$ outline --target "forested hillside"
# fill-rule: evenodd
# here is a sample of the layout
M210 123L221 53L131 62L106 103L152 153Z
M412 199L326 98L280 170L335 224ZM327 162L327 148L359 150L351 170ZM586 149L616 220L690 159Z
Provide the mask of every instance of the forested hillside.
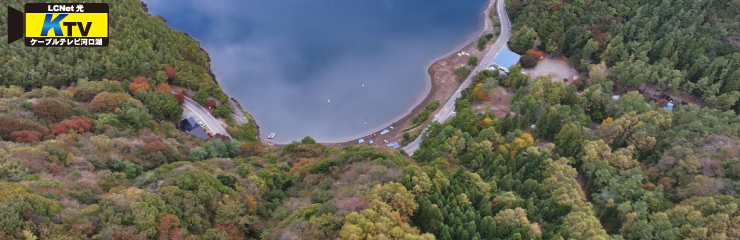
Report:
M143 76L148 79L150 85L155 86L160 83L168 83L186 87L195 90L203 89L224 103L227 99L208 72L210 68L207 53L202 51L198 43L183 33L169 28L158 18L147 14L141 7L142 3L137 0L81 0L76 2L101 2L108 3L110 7L110 45L104 48L37 48L27 47L21 42L16 42L7 46L7 21L5 17L0 18L0 65L0 85L16 85L28 90L42 86L63 87L71 86L80 79L95 80L108 79L122 82L125 87L137 77ZM58 0L6 0L4 4L22 11L25 3L40 2L69 2ZM175 77L168 78L165 70L166 66L177 70ZM0 10L0 16L7 16L7 9L4 5Z
M706 108L699 110L692 106L679 106L672 111L658 108L635 91L614 100L600 92L611 87L611 82L592 85L578 95L574 86L568 86L545 77L536 79L530 87L520 88L512 105L517 106L514 114L495 120L490 113L477 117L469 107L467 99L458 100L456 117L448 124L433 124L414 158L442 169L460 167L477 174L485 181L495 186L492 198L493 215L497 214L499 199L510 199L526 210L528 221L537 224L544 240L558 235L568 239L597 239L608 233L615 239L740 239L740 215L738 211L740 183L738 152L740 145L737 141L740 127L740 120L732 110L725 112ZM534 133L542 143L540 148L532 147L532 137L519 129ZM502 84L517 78L515 74L497 79ZM584 180L579 187L575 181L577 168ZM455 229L465 223L446 223ZM458 239L465 232L456 232L452 239ZM601 123L593 127L592 119ZM576 215L579 221L570 221ZM469 93L465 98L474 99ZM588 190L585 196L581 189Z
M644 82L655 83L660 88L678 90L693 94L704 100L711 106L722 109L737 109L740 96L740 0L693 1L689 0L667 1L652 1L648 0L630 1L589 0L583 1L537 0L507 0L507 7L514 24L510 47L521 54L528 48L536 47L557 55L565 55L581 71L588 71L587 64L604 62L611 70L610 79L624 86L637 86Z

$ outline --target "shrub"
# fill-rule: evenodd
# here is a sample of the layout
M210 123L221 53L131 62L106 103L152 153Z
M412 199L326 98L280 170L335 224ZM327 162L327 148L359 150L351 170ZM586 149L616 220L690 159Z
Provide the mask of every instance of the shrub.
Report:
M468 65L473 66L479 65L478 64L478 57L474 56L471 56L468 61Z
M534 56L528 55L523 55L520 60L522 67L528 68L532 68L536 66L537 64L537 60Z
M309 136L307 136L305 137L301 140L301 143L306 144L314 144L317 142Z
M330 159L325 159L327 160L323 160L313 171L313 173L328 173L330 167L338 165L334 161Z
M332 198L326 191L322 190L315 190L310 193L310 198L312 203L323 203L327 201Z
M454 74L460 77L464 78L469 75L471 71L467 67L463 66L459 67L454 70Z

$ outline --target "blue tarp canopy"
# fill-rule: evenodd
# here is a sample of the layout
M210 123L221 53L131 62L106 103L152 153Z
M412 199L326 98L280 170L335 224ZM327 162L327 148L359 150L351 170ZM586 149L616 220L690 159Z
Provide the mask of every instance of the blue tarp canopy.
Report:
M381 136L382 135L387 133L390 131L387 129L383 129L385 130L380 131Z
M388 147L396 148L396 149L400 147L398 142L396 142L398 141L387 144L387 148Z
M674 104L672 103L668 103L666 107L664 107L664 109L671 110L673 110Z
M509 68L519 62L521 56L507 49L502 49L496 56L493 60L492 64L499 67L502 67L508 70Z
M369 144L373 144L374 143L372 139L368 141Z
M360 139L359 138L358 143L363 143L364 141L364 139Z

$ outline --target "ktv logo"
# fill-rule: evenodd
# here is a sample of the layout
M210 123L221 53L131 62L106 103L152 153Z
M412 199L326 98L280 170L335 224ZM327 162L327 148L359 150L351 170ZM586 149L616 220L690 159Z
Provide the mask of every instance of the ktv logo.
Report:
M31 47L101 47L108 46L109 40L109 5L105 3L26 3L25 8L25 24L23 24L23 13L15 9L8 7L8 44L25 36L25 45Z

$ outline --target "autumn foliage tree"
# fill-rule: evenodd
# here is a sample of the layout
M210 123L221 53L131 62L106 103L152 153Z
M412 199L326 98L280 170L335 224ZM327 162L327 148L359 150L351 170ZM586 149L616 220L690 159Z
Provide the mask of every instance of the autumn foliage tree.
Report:
M165 149L165 145L160 141L153 141L149 143L147 143L144 147L144 151L148 153L158 152L163 150Z
M157 217L157 226L158 238L156 239L163 240L177 240L184 239L184 231L181 229L179 229L180 221L176 216L171 214L165 213L159 213Z
M15 142L35 142L40 140L42 136L43 135L39 132L35 131L21 130L23 131L16 131L11 133L11 139Z
M45 99L40 102L40 103L33 106L33 112L40 118L47 121L52 122L57 122L67 117L71 114L72 110L71 105L54 100Z
M183 93L180 92L174 95L174 96L176 100L177 100L179 104L183 104L185 98L183 94Z
M542 59L544 57L544 53L540 51L532 49L530 49L526 51L526 55L528 55L534 57L536 59Z
M265 151L265 147L260 143L255 141L251 141L249 142L243 142L240 147L239 150L240 154L244 155L245 156L258 156L262 155Z
M11 119L0 122L0 137L7 140L13 138L11 135L13 132L26 130L31 131L35 131L41 133L42 135L48 133L49 129L35 121L23 119L13 120L15 119Z
M171 67L167 67L166 69L165 67L165 72L167 76L168 79L174 79L177 74L177 70Z
M130 93L133 94L137 92L139 90L143 90L148 91L150 88L150 86L146 78L144 77L138 77L128 86Z
M209 99L206 104L209 108L212 108L216 106L216 101L213 99Z
M250 215L253 215L257 213L257 207L258 207L256 199L255 200L254 196L247 194L246 197L246 201L245 205L246 209L246 213Z
M95 97L92 101L90 106L94 109L99 112L112 112L118 108L120 104L129 100L130 96L124 93L114 93L102 92L95 96Z
M169 85L165 83L162 83L156 86L154 90L155 93L165 93L170 94L171 90L171 89Z
M479 84L476 84L471 93L479 100L485 101L489 100L489 96L484 92L481 89L482 83L477 83Z
M52 134L56 135L66 133L71 129L77 133L82 133L86 131L94 130L94 120L86 117L72 116L70 119L64 120L59 123L54 124L50 125L50 129Z

